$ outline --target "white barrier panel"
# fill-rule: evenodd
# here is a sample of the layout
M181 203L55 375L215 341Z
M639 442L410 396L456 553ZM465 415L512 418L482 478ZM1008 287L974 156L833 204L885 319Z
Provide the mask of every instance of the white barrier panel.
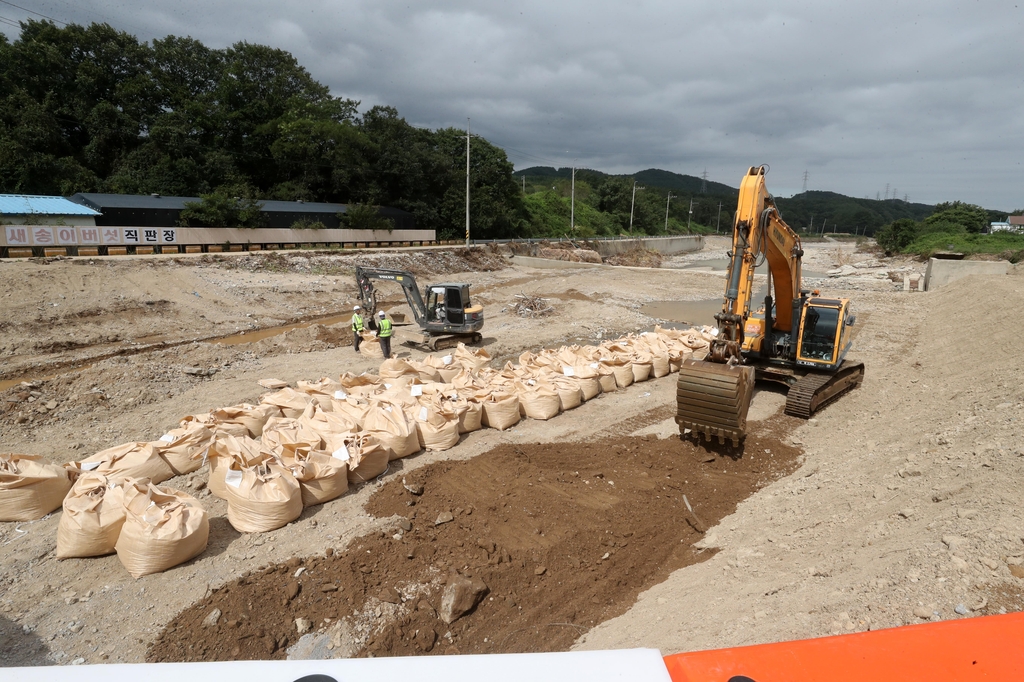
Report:
M652 648L627 650L554 653L408 657L314 661L252 661L200 663L129 664L4 668L2 675L4 682L155 682L298 682L308 677L304 682L353 682L359 679L380 682L565 682L578 680L582 682L672 682L660 653Z

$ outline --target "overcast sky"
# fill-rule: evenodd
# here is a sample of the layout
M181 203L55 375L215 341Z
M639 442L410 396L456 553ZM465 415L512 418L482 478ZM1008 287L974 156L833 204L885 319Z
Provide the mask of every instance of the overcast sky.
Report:
M146 40L171 34L189 35L217 48L244 40L286 49L337 95L395 106L410 123L426 127L464 126L471 116L473 130L506 149L517 169L538 165L587 167L624 174L653 167L695 175L736 186L749 165L768 163L768 189L781 197L801 191L806 170L809 188L873 198L893 189L898 197L926 203L958 199L1005 211L1024 207L1024 1L863 0L843 3L784 0L769 2L713 0L707 2L570 0L392 2L384 0L10 0L15 4L64 22L106 22ZM0 17L19 21L31 15L0 0ZM11 39L18 31L0 23Z

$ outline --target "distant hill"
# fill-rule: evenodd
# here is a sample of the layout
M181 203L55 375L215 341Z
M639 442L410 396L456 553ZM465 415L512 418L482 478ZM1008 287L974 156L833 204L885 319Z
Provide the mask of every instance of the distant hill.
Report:
M922 220L934 212L934 206L918 203L909 203L898 199L886 200L859 199L828 191L807 191L789 198L775 198L784 220L795 229L805 230L812 227L816 232L824 224L826 231L855 232L871 235L879 228L898 219L907 218Z
M596 185L602 180L610 177L631 178L648 187L697 194L701 192L702 178L658 169L648 169L631 174L613 175L590 169L577 169L576 177ZM532 178L570 178L572 169L537 166L514 172L515 177L526 176L528 180ZM738 196L738 189L717 182L707 181L705 194Z

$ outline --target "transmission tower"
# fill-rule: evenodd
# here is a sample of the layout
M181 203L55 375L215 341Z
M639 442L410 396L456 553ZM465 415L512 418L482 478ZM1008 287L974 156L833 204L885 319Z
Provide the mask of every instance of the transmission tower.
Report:
M700 191L701 194L707 194L707 185L706 185L708 174L706 168L705 168L701 176L702 180Z
M807 170L804 171L803 178L802 191L806 194L808 187L808 182L809 174Z

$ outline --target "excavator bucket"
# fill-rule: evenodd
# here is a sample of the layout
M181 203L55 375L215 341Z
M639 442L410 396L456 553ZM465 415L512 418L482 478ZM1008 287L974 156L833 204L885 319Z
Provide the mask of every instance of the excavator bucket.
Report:
M729 438L736 447L746 434L746 418L755 381L755 371L753 367L738 365L730 365L699 360L685 359L680 368L677 389L677 399L678 409L676 419L681 435L689 428L697 439L701 433L709 440L716 435L722 444Z

